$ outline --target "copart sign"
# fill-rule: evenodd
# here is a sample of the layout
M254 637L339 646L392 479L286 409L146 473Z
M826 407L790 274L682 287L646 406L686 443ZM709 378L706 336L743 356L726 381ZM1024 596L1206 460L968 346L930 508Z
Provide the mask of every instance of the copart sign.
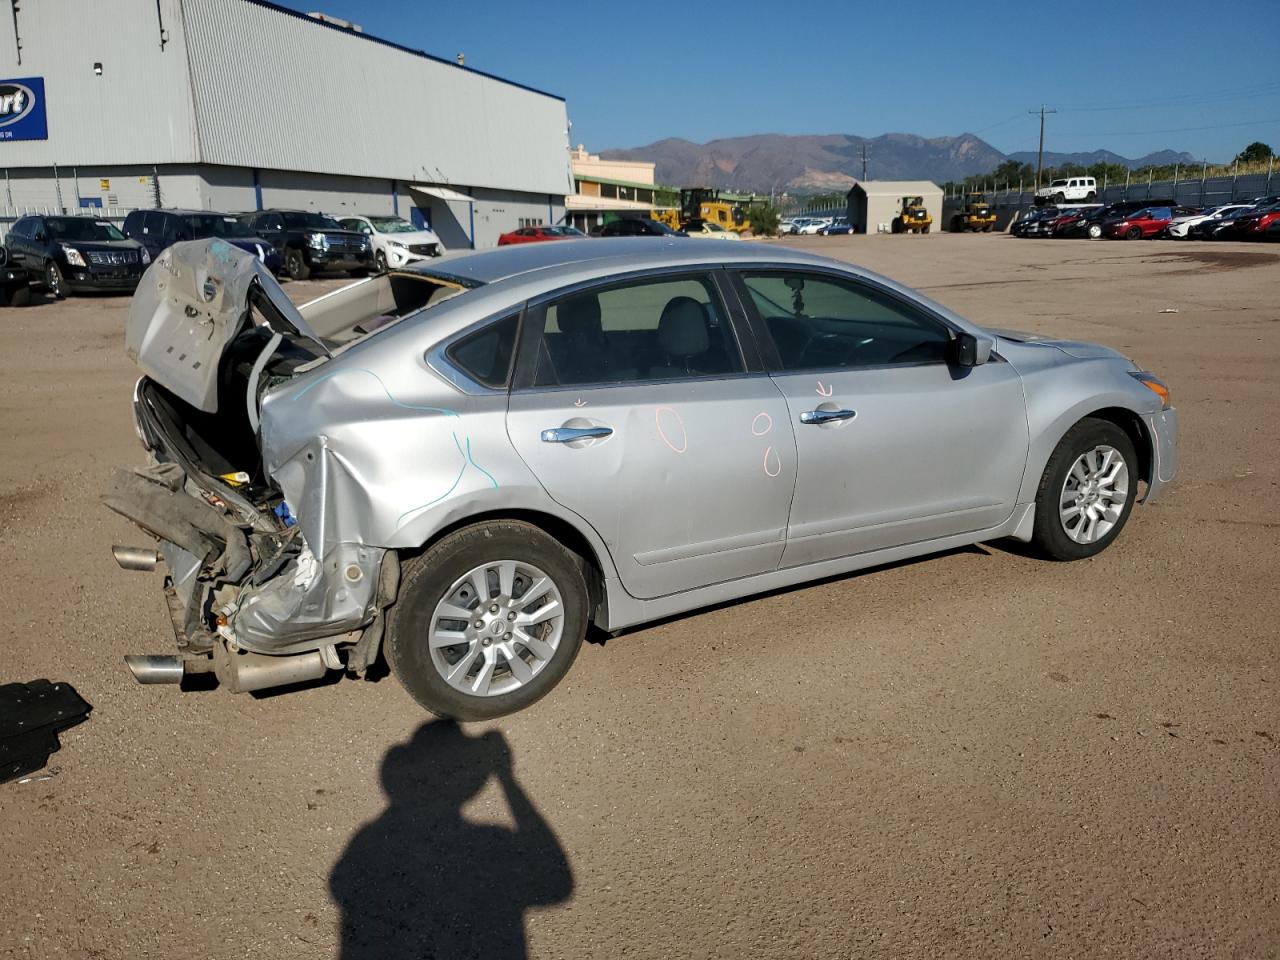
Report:
M0 140L48 140L44 84L43 77L30 77L13 79L0 79Z

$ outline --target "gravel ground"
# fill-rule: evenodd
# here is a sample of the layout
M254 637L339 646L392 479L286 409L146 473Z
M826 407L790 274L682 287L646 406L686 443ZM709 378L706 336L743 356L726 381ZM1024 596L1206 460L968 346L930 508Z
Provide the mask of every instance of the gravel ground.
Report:
M767 595L586 646L563 686L527 713L463 729L431 723L394 681L332 683L262 698L135 685L120 659L127 652L165 652L170 635L155 577L117 570L107 548L142 538L96 499L112 469L141 460L128 409L134 372L121 347L126 299L89 297L0 312L0 621L7 627L2 681L69 680L95 707L89 721L67 732L42 779L0 787L0 958L596 957L1280 957L1280 704L1277 700L1280 365L1280 245L1020 241L999 235L787 239L878 269L983 323L1106 342L1166 377L1183 418L1182 473L1163 503L1139 508L1115 547L1087 563L1050 564L998 543ZM286 288L300 300L336 285L312 281Z

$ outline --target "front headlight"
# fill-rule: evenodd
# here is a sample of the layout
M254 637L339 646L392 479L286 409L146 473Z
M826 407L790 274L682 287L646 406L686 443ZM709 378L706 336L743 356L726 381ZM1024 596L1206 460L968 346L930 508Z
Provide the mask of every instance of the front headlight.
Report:
M87 265L83 256L79 250L62 243L61 247L69 265L79 267L86 267Z
M326 236L322 233L310 233L307 238L308 245L314 248L323 249L327 244Z
M402 242L394 240L388 240L387 245L391 247L403 249L405 245Z
M1129 375L1153 392L1161 401L1163 410L1170 410L1170 391L1167 385L1153 374L1145 371L1130 371Z

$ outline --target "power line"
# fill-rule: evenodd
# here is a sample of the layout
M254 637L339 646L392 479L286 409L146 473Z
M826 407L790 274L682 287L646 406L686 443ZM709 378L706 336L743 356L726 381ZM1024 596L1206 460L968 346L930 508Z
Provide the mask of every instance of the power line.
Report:
M1075 112L1094 112L1152 108L1164 106L1183 106L1243 99L1249 99L1280 94L1280 82L1274 81L1268 83L1211 91L1199 91L1167 97L1122 103L1088 104L1083 105L1063 106L1060 110Z
M1144 136L1154 134L1159 134L1189 132L1275 124L1280 124L1280 118L1253 120L1204 126L1148 130L1110 131L1078 133L1070 130L1069 135L1075 137Z

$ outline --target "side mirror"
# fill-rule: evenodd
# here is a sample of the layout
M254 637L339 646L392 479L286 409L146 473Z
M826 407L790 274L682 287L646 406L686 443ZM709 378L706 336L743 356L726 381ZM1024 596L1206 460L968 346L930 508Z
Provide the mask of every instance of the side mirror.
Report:
M47 238L46 234L42 231L37 231L34 236L34 240L38 242L46 242Z
M954 351L955 363L962 367L973 367L988 362L994 344L992 339L985 337L981 337L962 331L957 334L954 343Z

